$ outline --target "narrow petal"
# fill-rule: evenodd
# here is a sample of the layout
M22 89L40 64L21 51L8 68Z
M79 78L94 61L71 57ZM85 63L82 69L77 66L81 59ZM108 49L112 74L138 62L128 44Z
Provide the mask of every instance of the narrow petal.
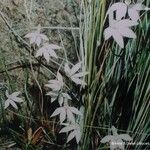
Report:
M60 107L56 109L51 116L52 117L53 117L61 113L64 109L63 107Z
M37 36L36 39L35 43L36 43L38 47L39 47L42 41L40 36Z
M66 118L66 109L62 109L61 113L60 114L60 123L64 122Z
M49 44L49 47L52 49L61 49L61 47L57 45L53 44Z
M128 14L130 18L134 21L138 21L140 19L139 12L134 9L130 8L128 10Z
M36 54L35 57L38 57L43 55L43 53L41 49L39 49Z
M63 97L59 97L58 100L58 101L60 105L61 107L64 101L64 98Z
M120 133L119 138L124 140L127 141L132 141L133 139L127 134L121 134Z
M63 79L62 75L58 72L57 73L57 79L61 82L63 83Z
M50 49L48 51L49 55L55 58L59 58L58 57L54 50Z
M7 101L6 99L4 109L8 108L10 104L8 99Z
M70 111L77 115L81 115L82 117L82 114L79 110L74 107L69 107Z
M64 69L66 74L68 75L69 74L70 76L70 69L68 64L66 62Z
M123 5L122 3L118 5L118 9L116 11L116 20L121 20L124 16L125 18L125 16L127 12L127 4L126 6L123 2Z
M45 95L50 95L52 97L57 97L59 95L57 93L53 92L49 92Z
M103 138L102 139L100 142L103 143L110 142L113 138L114 140L114 136L110 135L107 135L109 136L106 136Z
M5 94L8 99L9 95L8 90L7 89L5 93Z
M82 77L88 74L88 72L79 72L81 73L77 73L72 76L73 77L77 78Z
M72 67L71 71L70 72L71 76L78 71L81 67L82 62L80 62L78 63Z
M59 91L61 88L62 87L58 84L46 84L45 86L50 88L55 91Z
M42 55L44 55L44 57L49 64L50 57L48 53L46 52Z
M105 40L108 40L112 35L112 31L110 27L109 27L105 29L104 32L104 36Z
M129 27L138 25L138 22L127 19L124 19L119 21L114 25L118 30L118 28L123 27Z
M18 97L17 97L12 100L19 103L23 102L24 101L20 98Z
M62 128L59 133L63 133L68 132L72 130L74 130L75 127L71 125L68 126L63 128Z
M53 98L55 97L51 97L51 103L53 103L57 98L58 97Z
M113 32L112 31L113 37L114 39L121 48L124 48L124 43L122 35L116 30L112 30Z
M138 11L144 10L144 6L145 7L142 3L138 3L133 5L133 9L137 10Z
M49 41L48 37L46 35L42 34L40 34L40 38L46 41Z
M30 38L34 36L36 34L33 32L31 33L29 33L24 36L26 38Z
M15 102L11 100L8 102L14 107L12 108L18 109L18 108Z
M18 95L22 92L19 91L17 92L15 92L10 95L13 97L19 96Z
M71 101L71 97L66 93L62 93L63 97L66 99L70 99Z
M71 80L77 84L82 85L86 85L86 82L78 78L71 77Z
M126 28L119 28L118 30L122 36L130 38L136 38L136 34L130 29Z
M69 135L67 139L67 143L72 140L75 136L75 131L72 131Z
M116 11L116 19L119 20L126 15L127 9L127 5L126 4L121 2L116 2L118 3L114 3L108 10L108 15L110 13L114 13L112 12Z
M76 136L77 145L81 139L81 134L80 130L76 130L75 136L76 134L75 138Z
M69 108L68 110L67 108L67 116L68 120L72 122L73 123L75 123L75 117Z

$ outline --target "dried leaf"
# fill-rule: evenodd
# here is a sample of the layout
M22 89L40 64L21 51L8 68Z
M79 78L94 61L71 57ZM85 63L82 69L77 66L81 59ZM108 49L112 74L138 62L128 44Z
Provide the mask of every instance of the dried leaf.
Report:
M44 128L40 127L33 133L31 143L34 145L38 144L42 139L44 135L43 130L43 129Z

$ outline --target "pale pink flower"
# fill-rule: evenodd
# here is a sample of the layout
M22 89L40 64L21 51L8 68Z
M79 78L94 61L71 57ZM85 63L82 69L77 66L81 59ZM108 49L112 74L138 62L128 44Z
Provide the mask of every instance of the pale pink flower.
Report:
M10 104L13 108L18 109L18 107L16 103L20 103L24 101L20 98L17 96L21 93L19 92L15 92L11 94L7 93L9 92L7 90L5 94L7 98L7 100L5 102L5 108L4 106L5 109L9 107Z
M30 40L30 44L35 44L39 47L42 42L44 41L48 41L49 40L47 36L44 34L40 33L40 30L41 28L39 24L37 31L29 33L26 35L25 34L25 38L28 38Z
M57 46L59 45L45 43L43 46L43 47L40 48L37 52L35 57L44 56L44 58L45 58L48 63L50 59L50 57L58 58L58 57L54 50L59 49L61 49L61 47Z
M67 143L73 139L74 137L76 139L77 145L81 139L81 135L80 126L77 124L70 124L65 127L61 129L59 133L64 133L71 132L68 134Z
M112 127L112 131L113 135L108 135L104 137L101 141L101 143L109 143L110 145L110 150L114 150L120 148L118 149L124 150L125 142L123 141L132 141L132 138L127 134L120 134L120 136L117 132L117 130L113 125Z
M71 78L71 80L77 84L84 85L86 85L85 81L81 79L83 77L89 73L85 72L78 72L81 68L82 62L80 62L78 63L71 68L69 66L66 62L65 67L65 72L67 76Z
M53 112L54 113L50 116L53 117L59 115L60 117L60 123L62 123L66 120L64 119L67 119L72 122L75 123L75 119L74 114L79 115L80 115L82 116L81 112L77 109L74 107L67 106L63 106L58 108Z
M55 80L50 80L49 79L48 84L45 85L45 86L50 88L54 91L58 91L62 89L64 84L63 81L62 75L58 72L57 71L57 76Z
M112 36L113 38L121 48L124 48L124 44L123 37L134 38L136 38L136 36L134 32L129 28L136 25L139 23L130 20L128 19L122 19L124 20L116 21L118 20L113 20L113 22L110 22L110 23L109 27L104 30L104 36L105 40L107 40Z

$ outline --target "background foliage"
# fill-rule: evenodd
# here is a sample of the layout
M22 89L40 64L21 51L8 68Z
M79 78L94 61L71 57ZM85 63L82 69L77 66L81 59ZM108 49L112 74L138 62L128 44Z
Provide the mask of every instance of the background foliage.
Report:
M149 108L150 102L150 54L149 47L150 43L149 34L150 27L149 14L141 13L141 22L135 29L137 36L137 40L125 40L126 48L120 49L112 40L108 41L104 41L103 36L103 31L107 24L107 19L104 25L106 11L110 4L110 1L104 0L96 0L92 2L84 0L82 2L69 0L63 1L39 0L41 1L17 0L0 0L0 33L1 31L0 39L1 43L0 50L0 113L0 128L1 136L0 140L2 148L11 147L14 143L14 146L23 149L81 149L85 150L90 149L94 150L101 149L107 149L106 145L101 144L100 141L105 135L110 134L110 129L113 124L120 133L127 133L132 137L134 142L141 142L145 143L149 141L150 129L150 122L149 118L150 112ZM81 120L83 137L80 144L76 145L74 141L66 145L66 136L63 134L58 134L61 127L57 124L57 120L50 119L50 116L55 109L50 102L50 98L45 95L46 91L44 84L49 78L54 76L50 72L56 72L60 66L53 62L47 65L43 60L42 62L32 57L33 71L30 65L28 46L22 37L28 32L35 28L40 23L44 32L49 37L52 42L57 43L63 46L63 52L60 53L61 58L68 59L74 63L80 60L84 60L85 68L82 70L88 70L89 74L85 79L88 85L82 89L73 85L70 94L78 93L76 97L81 101L75 105L81 108L84 114L83 120ZM17 113L10 109L6 112L3 108L5 99L5 90L10 88L12 92L18 90L22 91L25 101ZM149 145L136 145L125 147L128 149L150 149ZM32 135L30 130L37 131L38 134L34 134L34 139L31 140ZM42 94L37 84L37 81L41 86ZM144 5L149 6L148 0ZM41 111L42 102L44 111ZM42 132L40 127L45 128ZM43 136L41 141L39 136ZM54 107L57 107L57 102Z

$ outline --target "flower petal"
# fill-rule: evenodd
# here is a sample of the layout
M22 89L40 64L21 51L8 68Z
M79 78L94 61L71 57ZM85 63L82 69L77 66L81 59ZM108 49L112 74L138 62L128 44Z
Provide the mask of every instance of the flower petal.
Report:
M69 135L67 139L67 143L72 140L75 136L75 131L76 130L72 131Z
M70 75L70 69L68 64L66 62L64 69L66 74L69 75Z
M127 5L126 4L121 2L116 2L118 3L114 3L108 10L108 15L110 13L114 13L112 12L116 11L116 19L119 20L126 15L127 9Z
M75 130L76 134L75 139L76 137L77 145L81 139L81 134L80 130Z
M10 104L9 101L10 100L6 100L5 102L4 109L8 108Z
M15 92L10 95L14 97L15 97L19 95L21 92L19 91L17 92Z
M66 109L62 109L62 110L60 114L60 123L63 123L65 121L66 117Z
M82 62L80 62L78 63L72 67L71 71L70 72L71 76L78 71L81 67Z
M121 134L120 133L119 138L124 140L127 141L132 141L133 139L127 134Z
M72 122L73 123L75 123L75 117L69 108L68 110L67 108L67 116L68 120Z
M114 136L110 135L107 135L109 136L106 136L103 138L102 139L100 142L103 143L110 142L113 138L114 140Z
M86 85L86 82L78 78L71 77L71 80L77 84L82 85Z
M105 29L104 32L104 36L105 40L108 40L112 35L112 29L109 27Z
M64 109L63 107L60 107L56 109L51 116L52 117L56 116L61 113Z
M69 132L70 131L75 129L75 126L71 125L69 125L61 129L59 133Z
M57 45L53 44L49 44L49 47L52 49L61 49L61 47Z
M130 29L126 28L119 28L118 30L122 36L130 38L136 38L136 34Z
M139 12L134 9L130 8L128 10L128 14L130 18L134 21L138 21L140 19Z
M9 103L14 107L12 108L18 109L18 107L14 101L10 100L9 99Z
M69 107L70 111L77 115L81 115L82 117L82 114L79 110L74 107Z
M72 76L72 77L79 78L77 77L82 77L88 74L88 72L79 72L81 73L77 73Z
M116 30L112 30L112 35L114 39L121 48L124 48L124 43L122 35Z
M19 103L23 102L23 100L21 98L17 97L16 97L12 100Z
M118 21L115 25L115 26L117 29L121 27L129 27L138 25L138 22L127 19L125 19Z

